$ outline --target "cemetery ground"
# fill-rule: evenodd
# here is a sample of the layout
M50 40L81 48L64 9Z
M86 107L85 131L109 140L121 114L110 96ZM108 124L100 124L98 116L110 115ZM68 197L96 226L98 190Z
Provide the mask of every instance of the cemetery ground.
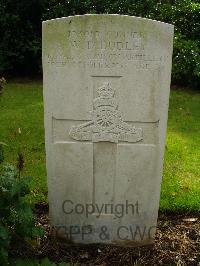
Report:
M48 257L52 260L57 261L80 262L92 265L132 265L136 262L140 265L154 265L163 263L165 265L199 265L200 261L200 257L199 253L200 247L200 224L199 220L200 198L199 157L199 136L200 122L199 118L200 102L200 95L197 90L172 87L170 97L169 114L166 147L165 151L164 170L160 204L160 211L155 247L134 248L134 249L104 246L80 247L76 247L66 248L64 243L60 243L56 241L49 236L47 195L45 159L42 87L42 81L17 80L7 83L3 95L0 99L0 140L6 143L5 150L5 161L10 163L16 165L17 154L22 152L25 162L23 175L28 175L32 177L31 185L31 193L30 200L36 204L36 213L38 222L45 228L45 237L33 248L31 244L24 246L24 243L14 245L12 253L16 256L37 258Z

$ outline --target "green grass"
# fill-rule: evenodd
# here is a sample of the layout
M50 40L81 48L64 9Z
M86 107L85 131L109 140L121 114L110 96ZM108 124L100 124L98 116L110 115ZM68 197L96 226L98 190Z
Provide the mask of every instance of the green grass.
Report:
M168 126L167 135L167 140L165 154L164 169L164 173L161 194L161 199L160 206L161 210L168 210L172 211L183 210L191 210L196 211L200 210L200 94L196 91L179 90L171 90L170 100Z
M200 119L200 94L196 91L179 90L171 90L166 150L165 154L164 173L161 196L160 209L174 211L196 211L200 209L200 178L199 174L200 170L200 147L199 143ZM31 82L21 83L13 82L7 84L5 92L2 98L0 98L0 141L4 141L9 145L5 150L6 161L15 164L18 152L24 153L25 162L24 175L29 175L34 178L31 184L32 196L32 200L35 202L47 200L46 174L45 163L44 133L43 118L43 110L42 87L41 82Z

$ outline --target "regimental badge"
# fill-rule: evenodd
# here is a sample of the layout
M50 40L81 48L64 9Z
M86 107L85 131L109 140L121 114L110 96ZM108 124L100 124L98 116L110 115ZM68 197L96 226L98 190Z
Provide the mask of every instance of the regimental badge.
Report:
M93 100L93 110L92 112L93 120L76 126L72 126L69 133L70 137L73 139L81 141L89 141L96 142L105 141L117 143L120 141L125 142L137 142L143 139L143 133L141 128L137 128L123 121L122 116L118 108L118 104L115 95L115 91L112 87L109 82L105 82L102 86L97 89L98 97Z

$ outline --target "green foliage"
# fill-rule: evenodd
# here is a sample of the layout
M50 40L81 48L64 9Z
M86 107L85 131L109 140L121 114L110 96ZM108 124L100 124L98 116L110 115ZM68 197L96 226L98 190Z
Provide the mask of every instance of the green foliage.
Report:
M19 74L29 74L41 71L41 21L48 19L65 16L89 13L114 13L131 15L144 17L170 23L175 25L175 36L172 79L174 83L196 86L200 86L200 72L199 68L200 44L200 4L198 0L143 0L145 1L137 0L82 0L28 0L30 1L22 0L2 0L0 7L0 33L1 37L0 48L0 72L7 72Z
M0 47L0 72L12 71L17 74L22 73L31 73L31 71L36 71L40 64L41 50L41 19L43 7L43 0L32 0L28 1L24 0L1 0L0 9L0 34L1 38Z
M173 53L172 80L175 84L192 86L194 88L200 86L200 25L200 5L197 1L185 0L174 0L172 1L162 1L161 4L157 5L156 11L152 13L152 18L169 23L174 24L175 26L174 50Z
M10 165L6 165L2 167L0 175L0 232L0 264L3 265L7 264L8 260L8 253L10 242L12 237L16 236L23 238L29 238L41 235L42 231L36 227L30 203L27 201L26 196L30 193L29 186L30 181L30 177L20 177L19 173L20 172Z
M172 72L173 74L173 78L175 82L181 84L181 85L188 84L188 83L193 85L193 87L198 87L200 84L199 85L200 75L200 46L198 45L196 41L188 39L182 35L177 33L174 39L174 46L173 67Z

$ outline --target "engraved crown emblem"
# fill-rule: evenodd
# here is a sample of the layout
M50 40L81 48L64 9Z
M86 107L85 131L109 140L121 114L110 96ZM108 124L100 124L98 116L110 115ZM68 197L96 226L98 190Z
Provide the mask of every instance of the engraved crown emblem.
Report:
M93 105L95 109L101 106L109 106L114 108L115 110L117 107L117 103L114 97L115 90L112 88L109 82L105 82L102 86L98 88L97 92L99 96L100 97L95 98L93 102Z
M114 90L111 86L109 82L106 82L102 85L104 86L99 87L97 91L97 93L98 93L100 97L110 98L113 97L115 91Z

